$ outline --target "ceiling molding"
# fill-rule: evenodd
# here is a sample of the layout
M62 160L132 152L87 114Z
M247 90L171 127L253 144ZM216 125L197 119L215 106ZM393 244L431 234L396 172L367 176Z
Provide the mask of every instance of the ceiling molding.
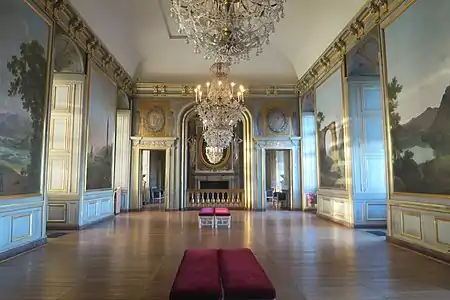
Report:
M416 0L369 0L363 7L341 32L309 69L300 79L297 83L295 88L297 89L300 95L303 95L316 85L336 64L340 62L349 51L366 35L376 26L389 17L393 12L402 7L406 7Z
M136 83L133 98L152 97L164 97L171 98L190 97L194 97L194 90L196 85L192 84L170 84L158 82L147 82L149 83L140 82ZM297 92L295 89L295 85L291 84L286 84L284 85L252 86L250 86L246 97L255 98L255 97L282 98L292 98L297 97Z
M110 78L116 83L119 88L129 95L132 95L133 85L132 78L118 61L111 53L104 44L87 24L86 22L74 8L63 0L28 0L46 13L55 23L59 25L76 44L87 53L88 57L98 65L105 73Z
M159 5L163 20L165 24L165 28L166 28L169 39L173 40L177 40L181 39L183 40L187 38L187 36L186 35L176 34L172 34L171 28L170 27L168 18L165 12L164 7L163 1L168 2L167 0L159 0Z

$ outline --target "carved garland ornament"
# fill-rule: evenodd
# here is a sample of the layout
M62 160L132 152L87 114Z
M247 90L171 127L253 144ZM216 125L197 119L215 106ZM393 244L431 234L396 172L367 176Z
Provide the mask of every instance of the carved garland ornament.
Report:
M385 17L389 15L388 13L403 4L414 0L372 0L354 17L350 23L339 35L334 43L328 47L307 72L302 77L297 83L296 86L297 91L302 95L312 88L323 75L344 56L347 51L351 48L351 44L356 42L369 32L372 27L380 23Z
M130 97L133 92L133 86L131 77L120 64L109 52L104 44L96 38L96 34L92 31L84 20L71 5L67 0L34 0L29 3L36 6L46 12L72 39L78 46L88 54L91 59L101 66L102 70L107 74L109 78L116 82L117 86L125 91Z
M144 148L164 148L173 147L174 145L173 141L157 140L134 140L133 143L133 147Z

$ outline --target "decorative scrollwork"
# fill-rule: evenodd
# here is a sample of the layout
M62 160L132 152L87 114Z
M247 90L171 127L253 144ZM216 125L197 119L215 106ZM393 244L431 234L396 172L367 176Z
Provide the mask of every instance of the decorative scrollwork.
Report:
M133 146L139 148L167 148L175 146L173 141L163 140L134 140L133 142Z

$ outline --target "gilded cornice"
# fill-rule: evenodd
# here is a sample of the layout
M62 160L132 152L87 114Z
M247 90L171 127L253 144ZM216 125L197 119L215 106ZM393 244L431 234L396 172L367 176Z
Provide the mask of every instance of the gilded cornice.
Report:
M189 97L194 97L194 93L195 85L191 84L173 84L149 82L148 83L138 82L135 87L133 98L152 97L166 97L170 98ZM246 96L252 98L257 97L280 98L291 98L296 97L297 93L293 84L286 84L284 85L254 86L249 86Z
M300 95L303 95L322 79L344 56L353 46L373 28L389 17L391 13L401 6L407 5L416 0L369 0L363 7L341 32L305 74L300 78L295 87L298 91Z
M127 73L123 67L111 53L82 18L79 14L67 1L61 0L30 0L43 11L71 37L76 42L78 46L86 52L91 60L95 62L117 85L121 89L130 96L132 95L133 85L131 76Z

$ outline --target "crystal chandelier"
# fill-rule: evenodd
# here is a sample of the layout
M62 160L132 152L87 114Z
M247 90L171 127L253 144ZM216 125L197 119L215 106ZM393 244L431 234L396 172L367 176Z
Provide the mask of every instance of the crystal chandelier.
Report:
M284 17L284 4L287 0L172 0L171 14L179 26L179 32L186 34L188 43L193 42L195 53L203 52L205 59L214 58L218 61L227 61L236 63L242 60L249 60L251 51L256 48L256 56L263 52L263 44L269 44L269 35L276 30L274 24Z
M203 135L205 141L208 147L212 147L219 148L213 151L217 153L227 148L233 139L233 134L234 128L241 119L243 113L245 108L244 103L244 96L245 90L242 85L235 91L236 84L228 80L229 67L229 63L224 63L220 62L212 65L211 70L214 75L212 81L207 83L204 91L200 85L195 89L196 105L196 109L204 128Z
M206 150L206 154L208 161L214 165L218 164L221 160L223 157L223 149L222 149L218 147L211 147L207 146L205 150Z
M213 78L211 82L207 82L205 91L201 85L194 89L196 101L196 109L205 129L211 129L216 128L219 130L223 130L229 127L233 128L241 119L242 114L245 108L244 103L244 96L245 90L242 85L237 89L235 89L236 84L229 81L228 75L230 67L229 63L218 62L220 63L214 63L210 69L213 74Z

